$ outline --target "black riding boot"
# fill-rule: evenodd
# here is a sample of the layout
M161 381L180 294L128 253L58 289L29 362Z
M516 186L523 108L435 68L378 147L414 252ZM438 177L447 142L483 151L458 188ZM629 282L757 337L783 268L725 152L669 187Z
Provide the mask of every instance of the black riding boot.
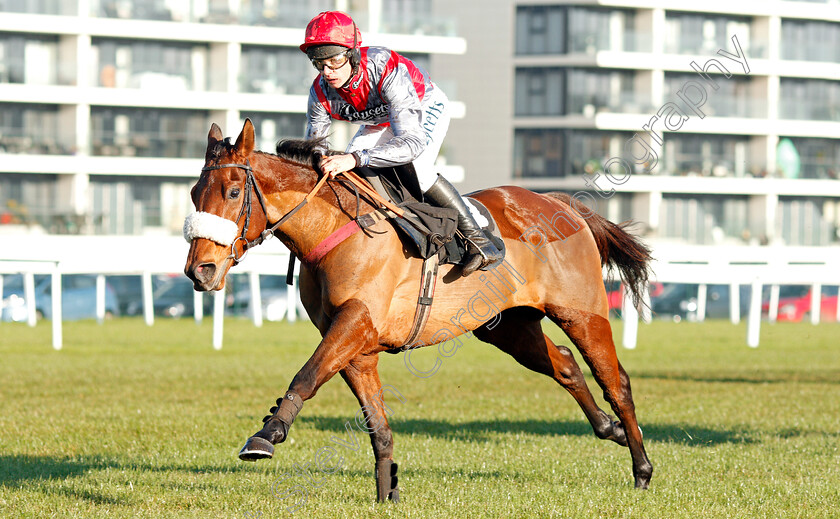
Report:
M463 263L462 270L462 276L466 276L475 271L503 258L502 254L498 249L485 235L473 217L469 209L455 188L443 177L443 176L438 175L437 181L424 193L424 197L440 207L453 208L458 211L458 228L466 239L468 243L467 250L468 256Z

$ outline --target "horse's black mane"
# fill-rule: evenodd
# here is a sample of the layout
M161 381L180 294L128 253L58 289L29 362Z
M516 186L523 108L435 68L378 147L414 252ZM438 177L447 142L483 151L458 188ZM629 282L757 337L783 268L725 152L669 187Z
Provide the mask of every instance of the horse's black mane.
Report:
M279 157L300 165L307 166L317 169L320 158L324 155L335 153L329 149L325 137L315 139L308 140L302 139L285 139L278 142L276 149L276 153Z

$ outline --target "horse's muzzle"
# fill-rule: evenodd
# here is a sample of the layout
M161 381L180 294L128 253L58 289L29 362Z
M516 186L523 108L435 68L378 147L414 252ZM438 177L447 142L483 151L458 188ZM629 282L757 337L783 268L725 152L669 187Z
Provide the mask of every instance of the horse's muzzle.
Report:
M202 291L215 290L217 268L214 263L204 263L185 270L185 274L193 281L195 290Z

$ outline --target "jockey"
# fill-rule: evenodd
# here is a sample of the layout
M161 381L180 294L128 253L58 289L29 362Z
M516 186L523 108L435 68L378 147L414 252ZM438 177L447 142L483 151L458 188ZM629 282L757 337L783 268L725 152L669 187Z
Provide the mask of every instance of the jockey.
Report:
M449 102L445 94L431 80L427 72L408 59L384 47L361 47L361 34L351 17L340 11L323 12L312 19L306 29L304 42L300 47L320 73L314 81L309 93L306 139L326 137L333 118L362 125L343 154L324 156L320 162L321 171L333 178L338 174L360 166L391 167L413 163L424 198L437 206L457 209L458 215L458 228L468 241L467 257L462 268L462 276L467 275L501 258L501 253L485 236L466 203L452 185L435 171L435 162L449 125Z

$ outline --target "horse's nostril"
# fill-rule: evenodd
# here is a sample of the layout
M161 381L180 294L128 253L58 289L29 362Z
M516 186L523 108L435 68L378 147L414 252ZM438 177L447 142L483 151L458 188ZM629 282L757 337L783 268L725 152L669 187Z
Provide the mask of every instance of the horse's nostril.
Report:
M203 282L207 282L213 279L215 272L216 266L211 263L208 263L197 266L195 270L195 274L197 279Z

